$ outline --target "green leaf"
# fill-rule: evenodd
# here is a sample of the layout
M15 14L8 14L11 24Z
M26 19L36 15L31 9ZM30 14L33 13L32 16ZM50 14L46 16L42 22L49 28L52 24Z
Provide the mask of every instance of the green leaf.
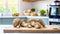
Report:
M39 10L39 12L41 15L45 15L44 14L46 11L42 9L43 10Z

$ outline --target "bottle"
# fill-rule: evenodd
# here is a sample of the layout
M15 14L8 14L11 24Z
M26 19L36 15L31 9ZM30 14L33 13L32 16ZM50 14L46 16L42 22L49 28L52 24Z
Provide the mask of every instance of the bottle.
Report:
M46 13L46 16L49 16L49 11L47 9Z

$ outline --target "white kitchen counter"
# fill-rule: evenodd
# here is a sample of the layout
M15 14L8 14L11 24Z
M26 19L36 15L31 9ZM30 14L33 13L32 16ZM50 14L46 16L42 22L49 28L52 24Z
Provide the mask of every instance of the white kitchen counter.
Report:
M0 25L0 34L4 34L3 30L6 29L13 29L11 30L17 29L12 27L14 26L10 25ZM46 25L47 29L58 28L60 28L56 25ZM9 33L10 34L22 34L20 33ZM7 33L5 33L5 34L9 34ZM23 34L25 34L25 33L21 33ZM42 32L41 34L43 34ZM60 34L59 32L58 34ZM28 34L28 33L27 32L27 34ZM36 33L35 32L35 34L36 34ZM39 33L38 32L38 34L39 34ZM45 34L45 33L44 32L44 34Z
M35 18L50 18L46 16L15 16L17 17L13 16L0 16L0 18L16 18L23 17L32 18L30 17Z

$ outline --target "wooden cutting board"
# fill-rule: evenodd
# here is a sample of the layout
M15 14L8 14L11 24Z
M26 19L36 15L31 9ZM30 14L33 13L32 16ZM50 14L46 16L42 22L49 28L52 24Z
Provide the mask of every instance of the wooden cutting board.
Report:
M4 29L4 33L60 33L60 29L55 29L57 28L53 29L48 29L44 28L40 29L33 29L27 28L29 29Z

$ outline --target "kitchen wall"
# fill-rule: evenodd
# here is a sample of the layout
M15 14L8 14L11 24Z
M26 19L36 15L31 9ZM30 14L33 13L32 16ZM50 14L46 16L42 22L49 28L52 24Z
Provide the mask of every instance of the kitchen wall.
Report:
M20 1L20 13L21 13L25 10L33 8L37 9L36 10L36 12L41 9L47 10L47 7L48 9L50 4L54 4L54 2L56 0L45 0L34 2L24 2L21 0Z
M55 4L54 3L55 0L44 0L40 1L34 2L32 4L34 9L35 7L37 12L38 10L42 9L47 10L45 9L49 8L50 3L51 4Z
M34 2L24 2L21 0L20 1L20 12L21 12L28 9L35 8L36 10L36 12L41 9L47 10L47 7L48 9L50 4L54 4L54 2L56 0L45 0Z
M33 8L32 7L32 3L30 2L25 2L21 0L20 1L20 12L23 12L25 10Z
M21 0L20 1L20 10L22 11L27 9L31 9L32 7L31 2L25 2Z

